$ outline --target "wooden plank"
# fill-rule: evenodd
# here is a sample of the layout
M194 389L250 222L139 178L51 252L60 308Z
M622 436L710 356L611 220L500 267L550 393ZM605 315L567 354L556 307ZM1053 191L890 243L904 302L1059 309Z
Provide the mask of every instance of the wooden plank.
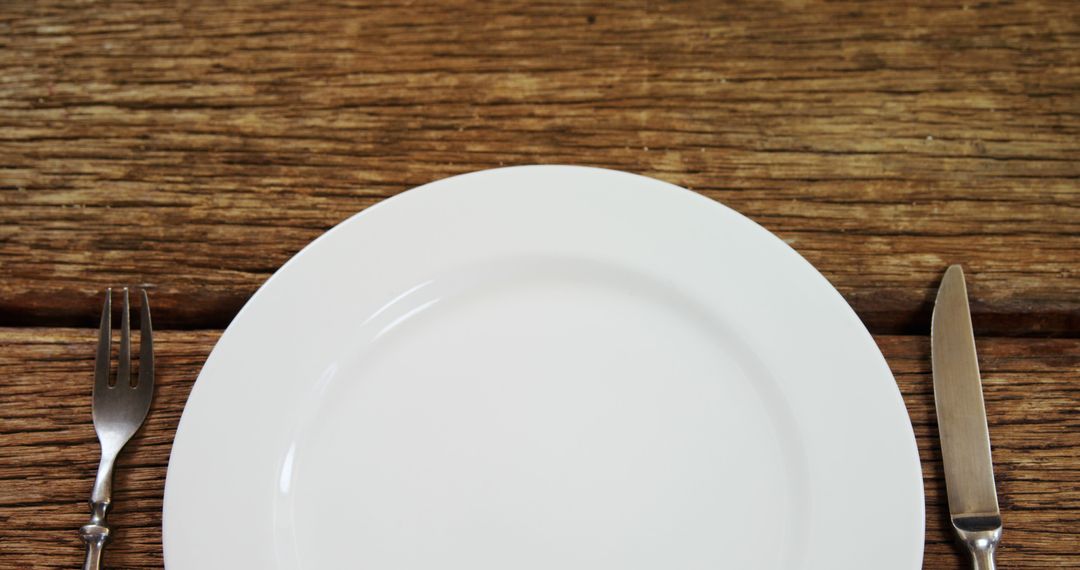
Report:
M0 329L0 526L0 544L5 568L75 568L81 562L82 546L75 531L87 518L86 502L96 466L98 452L90 419L90 382L94 344L92 331L73 329ZM1006 530L999 561L1003 568L1078 567L1080 518L1080 415L1076 414L1080 390L1080 339L992 339L978 342L1000 495ZM163 332L156 334L158 390L150 419L121 458L116 484L116 510L110 518L119 531L107 554L109 567L160 568L162 564L160 541L161 500L171 440L189 389L219 331ZM895 373L915 426L926 483L927 513L926 569L967 568L949 533L943 479L933 409L927 337L882 336L877 339Z
M107 285L152 285L161 326L221 328L270 273L311 239L354 212L416 185L461 172L522 163L574 163L630 170L688 186L744 212L784 238L824 272L876 332L925 331L933 289L947 263L967 265L978 332L1074 336L1080 327L1080 22L1072 2L968 3L911 2L613 3L569 1L498 3L449 2L367 3L146 2L99 5L42 0L8 2L0 21L0 324L93 324L100 290Z

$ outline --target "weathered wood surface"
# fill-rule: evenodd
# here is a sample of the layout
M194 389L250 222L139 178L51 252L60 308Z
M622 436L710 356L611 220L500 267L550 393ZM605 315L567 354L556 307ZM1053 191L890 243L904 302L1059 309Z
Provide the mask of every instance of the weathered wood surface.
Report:
M90 418L90 396L94 346L93 331L76 329L0 329L0 450L0 566L7 568L76 568L84 552L75 531L87 518L86 501L96 466L98 451ZM1077 568L1080 561L1080 418L1076 404L1080 390L1080 339L991 339L979 342L987 408L1006 532L999 559L1002 568ZM110 518L119 531L108 552L110 568L161 568L160 519L165 471L174 430L192 382L219 333L215 331L161 332L155 338L159 376L154 408L144 429L137 435L121 459L116 485L115 511ZM926 569L967 568L948 532L943 475L934 417L927 337L882 336L877 338L896 376L913 419L923 462L927 499Z
M977 330L1011 335L1076 335L1080 321L1080 19L1075 2L765 2L724 5L714 2L425 2L339 3L177 2L104 3L15 0L0 7L0 324L92 324L104 285L152 284L159 325L221 328L271 272L312 238L356 211L413 186L460 172L521 163L574 163L630 170L694 188L747 214L794 245L839 288L873 330L880 332L924 332L932 292L946 264L961 261L977 279L971 285Z
M876 333L925 333L933 291L947 263L966 265L976 328L981 334L1076 337L1080 329L1080 23L1074 2L769 2L722 5L715 2L411 2L407 3L113 2L104 3L14 0L0 5L0 326L94 325L104 286L152 285L161 374L154 412L121 461L109 567L160 568L160 506L169 447L188 389L219 331L167 331L172 327L221 329L265 278L316 235L359 210L418 184L472 170L525 163L573 163L630 170L687 186L740 210L790 242L834 283ZM83 554L77 536L98 455L89 414L93 331L61 328L0 328L0 568L74 568ZM1003 568L1080 567L1080 339L980 339L996 465L1007 529L1000 559ZM965 568L948 529L924 336L878 336L911 410L924 463L928 504L926 568Z

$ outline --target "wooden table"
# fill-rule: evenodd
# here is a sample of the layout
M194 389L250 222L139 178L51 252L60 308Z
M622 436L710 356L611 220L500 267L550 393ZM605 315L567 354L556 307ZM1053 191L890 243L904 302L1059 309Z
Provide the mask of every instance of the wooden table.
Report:
M840 290L878 339L911 411L923 460L927 497L926 568L965 568L949 533L928 366L928 315L936 285L948 263L963 263L968 274L1006 531L999 559L1003 568L1080 567L1080 71L1080 12L1074 2L778 2L723 5L713 2L340 2L324 5L276 3L93 3L44 1L7 1L0 11L0 566L4 568L75 568L84 554L75 530L83 523L98 452L89 415L94 328L104 286L145 285L152 288L160 377L152 417L121 459L112 521L119 530L107 554L111 568L161 568L160 502L172 436L193 379L221 331L260 283L303 245L349 215L413 186L461 172L524 163L574 163L629 170L690 187L755 219L796 248Z

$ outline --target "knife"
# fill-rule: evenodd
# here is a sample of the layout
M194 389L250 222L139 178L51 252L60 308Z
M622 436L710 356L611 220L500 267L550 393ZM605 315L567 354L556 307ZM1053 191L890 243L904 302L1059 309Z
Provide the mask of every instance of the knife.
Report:
M947 270L940 286L933 311L931 340L934 393L951 521L960 539L972 552L974 570L995 570L994 554L1002 533L1002 523L996 493L987 423L963 271L959 265L952 265Z

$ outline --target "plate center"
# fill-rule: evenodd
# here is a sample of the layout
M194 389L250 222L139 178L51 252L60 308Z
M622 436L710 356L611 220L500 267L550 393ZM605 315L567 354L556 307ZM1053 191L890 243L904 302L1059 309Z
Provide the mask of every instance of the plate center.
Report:
M700 305L645 275L597 263L569 259L495 263L433 280L398 298L347 338L345 354L314 388L283 467L275 517L281 559L298 568L331 568L348 559L357 567L386 569L715 568L779 568L792 562L789 547L762 552L762 537L779 546L797 542L790 532L806 519L795 486L803 469L795 435L771 379L732 329Z

